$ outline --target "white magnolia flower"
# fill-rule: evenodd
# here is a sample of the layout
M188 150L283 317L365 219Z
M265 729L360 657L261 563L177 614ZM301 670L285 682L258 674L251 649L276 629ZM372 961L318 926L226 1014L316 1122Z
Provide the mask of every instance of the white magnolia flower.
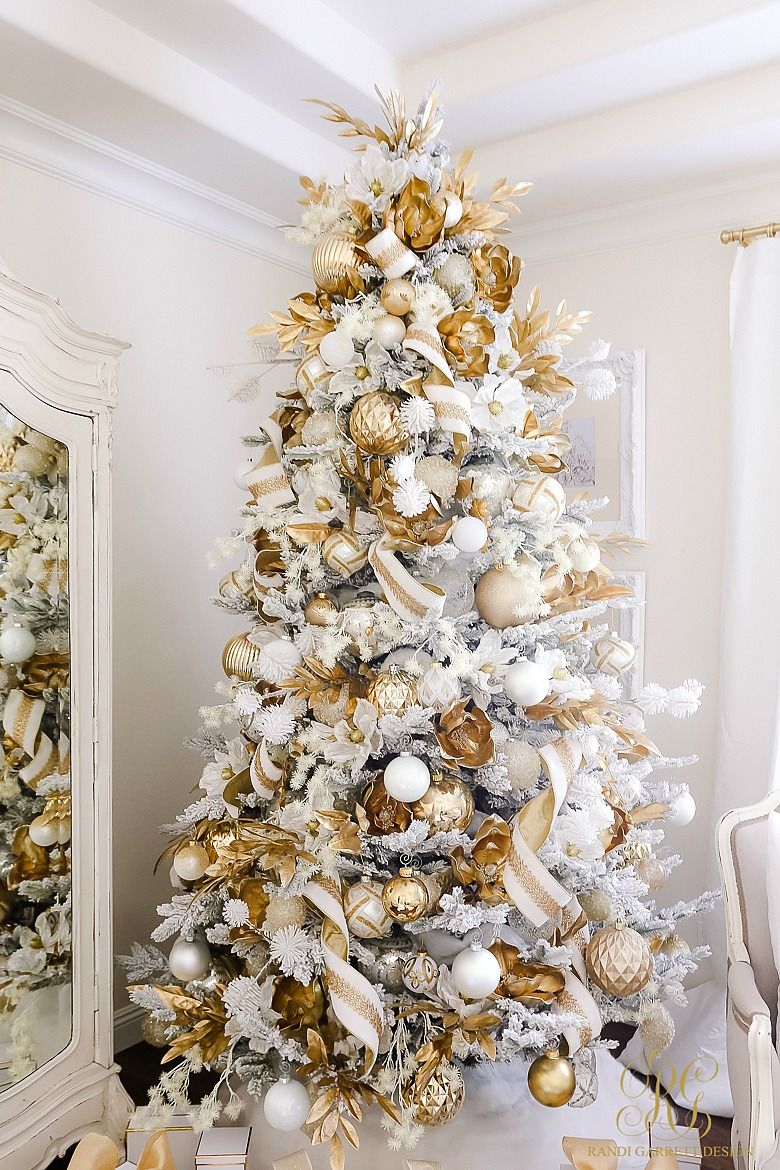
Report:
M435 411L433 405L425 398L414 396L402 405L400 412L400 416L403 427L410 435L417 435L430 432L435 423Z
M400 515L409 518L414 517L424 513L430 502L431 494L426 485L416 478L405 479L394 489L392 498L395 507Z
M355 769L364 767L370 755L377 754L382 747L382 736L377 724L378 713L375 707L365 699L357 699L355 712L350 721L342 720L333 728L317 725L321 732L328 737L324 743L323 754L328 762L350 764Z
M586 807L567 812L559 816L555 821L554 830L558 843L567 855L585 862L593 862L603 858L605 850L604 844L599 838L599 834L605 832L613 825L614 812L604 800L595 800Z
M411 174L429 184L432 194L437 193L441 185L442 169L439 160L427 152L411 151L408 155L406 160Z
M216 751L214 760L206 765L199 782L199 787L204 790L210 798L221 797L225 787L230 779L248 767L250 762L250 753L242 737L236 737L227 743L224 751Z
M483 433L499 434L508 430L522 429L530 409L523 395L521 382L517 378L487 373L473 396L471 409L472 423Z
M365 204L374 211L381 212L386 210L391 196L397 194L402 190L409 178L409 167L404 159L389 159L384 151L378 146L371 146L364 151L346 177L346 193L348 198Z
M294 474L292 486L297 495L299 511L303 517L320 521L329 521L335 518L345 522L347 516L347 507L346 498L341 490L342 486L340 477L332 464L324 460L315 460Z
M432 708L438 711L445 711L461 698L461 688L459 680L452 670L437 663L433 663L422 675L417 684L417 702L423 706Z
M509 321L502 318L495 325L495 339L486 349L489 361L489 372L501 376L505 376L515 371L520 363L520 356L514 348L512 344Z
M468 666L474 691L475 702L482 708L486 708L492 695L503 691L503 682L509 666L517 656L518 651L510 647L503 647L500 633L496 630L490 630L482 636L479 643L469 655Z

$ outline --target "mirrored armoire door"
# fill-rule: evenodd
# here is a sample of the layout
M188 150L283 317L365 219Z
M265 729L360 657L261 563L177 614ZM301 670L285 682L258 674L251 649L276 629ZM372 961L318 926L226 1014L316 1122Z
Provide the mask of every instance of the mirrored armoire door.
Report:
M119 1083L112 1048L111 850L110 425L116 390L116 366L124 343L76 328L53 299L27 288L4 271L0 262L0 992L0 1170L39 1170L90 1129L121 1137L129 1103Z

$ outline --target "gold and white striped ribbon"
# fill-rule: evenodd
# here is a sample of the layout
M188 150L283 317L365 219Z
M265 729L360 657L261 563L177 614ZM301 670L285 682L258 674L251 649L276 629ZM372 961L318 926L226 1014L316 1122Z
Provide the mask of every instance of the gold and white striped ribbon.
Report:
M441 616L445 600L444 592L414 578L397 557L388 541L383 537L373 543L369 549L368 558L378 581L382 587L389 604L399 616L410 621Z
M370 982L349 963L349 933L344 911L340 884L334 879L318 877L309 881L303 891L304 897L323 915L322 936L326 973L326 984L334 1013L341 1024L365 1049L365 1068L368 1072L373 1066L379 1049L379 1040L383 1026L383 1013L381 1001Z
M263 798L269 799L275 795L283 775L282 769L276 766L270 758L265 739L263 739L257 747L250 763L250 781L255 792Z
M571 893L558 882L539 859L535 851L525 839L522 821L515 816L512 826L512 837L503 877L505 889L515 905L530 922L537 928L558 915L571 899Z
M570 785L582 761L582 751L577 741L562 736L539 749L539 754L555 795L555 816L559 810L565 799Z
M9 694L3 710L3 728L7 735L31 757L30 763L19 771L19 777L27 786L34 789L41 780L58 771L65 771L60 765L59 751L48 735L40 730L46 707L44 700L32 698L20 689L14 689Z
M409 325L402 343L402 348L407 351L418 354L430 363L434 370L438 371L449 384L453 383L453 378L439 332L434 323L425 321L413 321Z
M569 1055L573 1055L581 1048L586 1046L601 1033L602 1021L599 1008L584 983L573 970L566 970L565 975L565 983L563 991L559 992L551 1007L553 1013L573 1013L582 1019L582 1024L567 1027L563 1032L569 1051Z
M423 384L423 391L429 402L433 405L437 423L441 430L453 436L453 442L460 440L461 445L471 440L471 401L468 395L447 382L435 376L426 380Z
M245 477L245 484L253 497L266 511L285 504L294 503L296 498L289 484L289 480L281 462L282 437L281 430L275 420L267 418L259 429L266 434L269 441L258 462Z

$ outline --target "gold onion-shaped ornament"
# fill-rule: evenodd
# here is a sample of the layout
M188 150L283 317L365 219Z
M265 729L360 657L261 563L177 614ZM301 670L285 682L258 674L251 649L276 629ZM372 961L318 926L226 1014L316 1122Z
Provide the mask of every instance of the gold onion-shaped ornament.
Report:
M385 456L395 454L407 444L409 437L402 427L398 401L391 395L382 391L371 391L358 399L351 412L349 419L349 428L352 438L359 449L368 454Z
M618 920L614 925L604 927L593 936L586 947L585 960L589 978L604 992L620 997L632 996L641 990L650 980L653 969L653 960L650 946L639 933Z
M567 1104L573 1095L576 1088L576 1079L573 1067L569 1059L560 1055L557 1050L552 1050L532 1061L528 1071L528 1084L531 1094L537 1102L549 1107L559 1107Z
M320 238L315 245L312 255L312 272L317 285L326 292L335 295L347 297L362 289L362 281L357 272L358 267L363 260L361 253L353 238L343 233L330 233Z
M444 1125L453 1119L462 1106L465 1092L463 1079L458 1069L447 1060L442 1060L426 1084L422 1088L419 1079L414 1078L403 1087L401 1092L403 1104L411 1110L415 1121L419 1124L430 1127Z
M252 643L249 636L245 633L234 636L226 644L222 653L222 669L228 677L236 677L243 681L254 681L254 676L252 668L257 661L261 652L260 648Z
M425 914L429 906L430 892L421 875L409 868L403 867L398 874L385 882L382 891L382 901L385 909L393 920L402 923L409 923L417 920Z
M366 697L376 708L380 715L390 714L398 715L417 702L417 688L415 676L395 665L391 665L389 669L378 674L370 682L366 691Z

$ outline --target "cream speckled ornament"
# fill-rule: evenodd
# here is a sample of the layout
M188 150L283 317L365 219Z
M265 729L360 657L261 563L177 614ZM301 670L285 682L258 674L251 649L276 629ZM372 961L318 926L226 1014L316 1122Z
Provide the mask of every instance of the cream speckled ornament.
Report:
M362 879L348 889L344 897L344 911L351 932L359 938L376 939L388 935L392 927L392 920L383 902L383 886L381 882L368 879Z
M555 523L563 513L566 503L565 489L553 476L543 475L537 477L520 480L513 493L513 505L518 511L538 513L549 523Z
M542 766L541 758L536 748L521 739L507 741L502 748L502 752L507 770L509 781L514 791L521 792L533 787L539 778Z
M651 1057L658 1055L667 1049L674 1039L676 1031L674 1022L667 1008L657 1000L642 1005L639 1014L638 1029L647 1055Z
M592 660L596 669L612 676L616 677L632 667L636 661L637 653L636 647L631 643L621 638L613 631L595 641L592 650Z
M380 299L382 306L388 314L401 317L406 315L412 310L415 300L415 288L409 280L402 278L398 278L387 281L380 291Z
M287 926L301 926L305 922L307 914L307 905L304 898L297 896L285 897L277 896L271 896L263 918L263 927L269 935Z
M585 951L585 961L589 977L602 991L620 997L632 996L644 987L652 976L653 960L649 945L638 932L618 921L613 925L602 928L590 940Z
M210 863L209 853L199 842L190 842L180 847L175 854L173 860L173 867L180 878L185 881L197 881L204 875Z
M482 575L477 584L475 592L476 607L481 616L494 628L502 629L521 624L521 619L517 615L518 607L528 605L531 600L528 583L524 577L517 575L508 568L495 566Z
M415 469L415 477L427 486L432 493L444 504L450 503L458 486L459 472L456 466L442 455L424 456L418 463Z
M335 413L328 411L312 413L304 424L301 433L301 439L306 446L319 446L337 439L339 435L338 421Z
M445 260L434 272L432 278L451 298L456 299L462 294L469 295L474 288L474 271L469 257L458 253L451 253Z
M578 894L578 900L583 911L590 922L603 922L609 920L613 913L611 900L603 890L597 888Z

